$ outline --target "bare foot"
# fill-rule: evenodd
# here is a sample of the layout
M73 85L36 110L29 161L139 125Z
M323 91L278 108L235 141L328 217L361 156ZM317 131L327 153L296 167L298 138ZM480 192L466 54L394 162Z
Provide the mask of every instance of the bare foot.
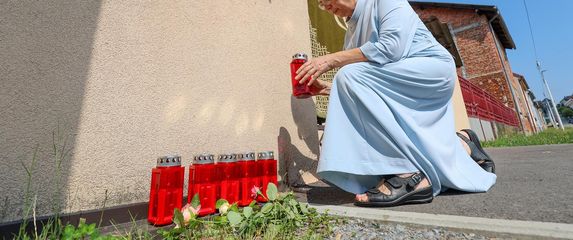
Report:
M391 193L390 189L384 184L386 180L383 180L379 183L378 188L382 193L386 195L390 195ZM427 187L431 185L430 184L427 178L424 178L415 188L414 190L422 189ZM367 194L358 194L354 197L356 201L364 202L368 202L368 198ZM407 174L403 174L397 175L401 178L407 178L413 175L415 173L409 173Z

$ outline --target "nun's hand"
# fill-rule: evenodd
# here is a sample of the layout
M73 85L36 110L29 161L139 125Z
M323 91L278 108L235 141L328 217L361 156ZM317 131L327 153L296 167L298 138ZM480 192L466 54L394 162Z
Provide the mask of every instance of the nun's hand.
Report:
M300 85L305 83L309 86L313 85L316 80L324 73L334 68L335 66L335 62L334 58L331 53L326 55L315 58L309 60L298 69L296 78L294 79L299 80Z

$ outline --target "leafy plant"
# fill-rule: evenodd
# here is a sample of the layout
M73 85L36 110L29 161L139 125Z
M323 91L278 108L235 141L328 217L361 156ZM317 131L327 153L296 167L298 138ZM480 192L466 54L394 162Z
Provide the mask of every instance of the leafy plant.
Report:
M77 227L75 227L72 225L66 225L63 230L63 232L61 238L65 240L86 239L89 237L89 239L104 239L96 228L96 223L88 224L85 223L85 219L81 218Z
M275 184L269 182L266 193L266 198L261 192L259 188L253 188L253 198L260 196L269 201L261 205L253 200L250 205L240 209L236 203L231 204L222 198L216 202L216 207L219 211L219 215L200 219L194 214L188 217L184 217L191 207L198 207L198 204L192 205L179 211L175 209L174 221L178 227L161 231L160 234L166 239L203 239L207 238L224 239L298 239L302 238L311 239L320 239L332 233L330 223L335 219L326 214L320 214L306 204L297 201L293 193L279 193ZM198 199L198 194L193 197Z

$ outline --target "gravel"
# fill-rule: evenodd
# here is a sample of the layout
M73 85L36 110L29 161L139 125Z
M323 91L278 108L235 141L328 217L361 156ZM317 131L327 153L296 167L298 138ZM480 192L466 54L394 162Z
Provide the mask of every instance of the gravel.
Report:
M451 230L442 228L435 228L424 226L415 226L377 221L352 218L345 218L340 223L333 225L333 235L329 239L337 240L338 239L357 239L361 240L380 239L389 240L412 239L478 239L513 239L510 237L498 237L494 238L475 233Z

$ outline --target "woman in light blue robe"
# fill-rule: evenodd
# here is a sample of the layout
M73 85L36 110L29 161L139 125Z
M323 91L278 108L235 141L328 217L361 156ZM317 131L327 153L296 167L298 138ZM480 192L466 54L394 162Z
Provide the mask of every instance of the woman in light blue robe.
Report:
M483 151L476 137L465 133L461 137L471 141L463 142L456 136L452 103L452 93L457 77L454 60L447 50L438 43L406 0L318 0L325 10L342 17L347 17L348 29L345 38L344 51L311 59L300 68L297 76L301 83L308 83L316 94L330 95L327 118L322 150L318 166L318 174L326 181L356 195L356 204L362 206L390 206L408 203L422 203L432 201L433 197L449 188L470 192L485 192L495 184L496 175L483 169L478 163L493 163ZM321 74L336 67L341 67L331 85L318 79Z

